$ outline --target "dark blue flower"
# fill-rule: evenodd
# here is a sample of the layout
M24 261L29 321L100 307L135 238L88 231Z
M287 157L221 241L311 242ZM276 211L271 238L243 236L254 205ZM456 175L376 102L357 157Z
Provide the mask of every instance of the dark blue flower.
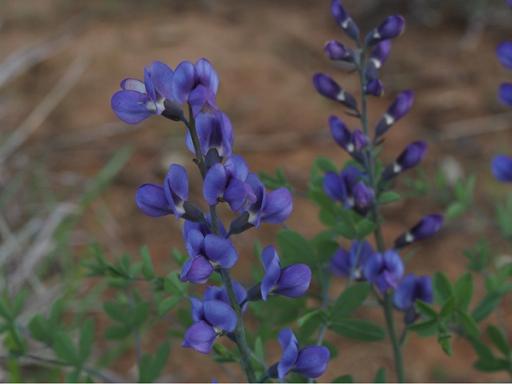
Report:
M194 323L186 332L182 346L192 348L202 353L209 353L213 344L218 336L225 332L233 332L237 323L237 317L235 311L228 304L223 301L217 300L207 300L201 301L192 297L191 301L192 307L192 316Z
M204 300L219 300L224 302L230 305L230 301L226 290L224 286L220 287L215 286L211 286L204 292ZM232 284L238 304L241 305L244 311L246 307L247 295L247 291L242 285L235 281L232 281Z
M506 105L507 106L512 106L512 83L502 83L499 88L499 91L498 96L502 103Z
M365 92L366 94L378 97L382 95L384 91L383 84L380 80L377 79L373 79L368 82L365 87Z
M232 152L233 140L233 131L231 123L227 115L219 111L199 113L196 119L196 128L201 151L203 155L206 155L210 149L215 149L220 157L225 157L230 156ZM190 132L187 132L186 141L186 145L193 154L195 151Z
M402 280L394 292L393 301L395 306L400 310L405 312L405 322L409 324L413 323L418 317L414 304L418 300L428 303L433 303L433 295L432 280L430 276L416 276L413 274L409 274Z
M324 51L329 59L336 61L340 61L352 63L354 60L354 55L352 50L347 48L341 43L335 40L329 40L324 46Z
M427 148L427 144L423 141L417 141L408 145L402 153L398 157L395 162L386 168L383 173L383 177L386 181L405 171L418 165L422 160L426 152Z
M411 90L407 90L400 93L395 99L382 118L379 122L376 128L376 137L379 137L386 133L393 124L403 117L409 112L412 107L414 100L414 94Z
M402 277L404 272L404 268L403 263L398 253L393 250L389 250L382 253L374 253L366 262L364 266L364 277L378 288L380 292L384 294L390 289L396 288Z
M512 157L504 155L498 155L493 158L492 164L492 171L496 179L502 182L512 182Z
M374 191L365 184L363 174L356 168L352 166L347 166L339 175L334 172L327 172L325 175L323 184L325 193L334 200L340 201L347 208L353 208L361 214L365 214L374 202L375 195Z
M383 88L383 85L374 83L378 80L379 75L379 71L389 56L391 49L391 40L384 40L375 46L371 52L369 59L366 65L365 72L365 76L368 83L367 88L370 88L370 90L378 91L378 87ZM381 91L377 96L383 93L383 89Z
M188 281L195 284L203 284L207 282L214 270L212 265L209 260L205 257L201 255L191 256L184 264L180 276L180 280L184 281Z
M316 73L313 78L313 82L316 89L320 94L332 100L337 101L344 105L348 108L352 110L357 110L357 103L354 97L350 94L341 88L332 78L322 73Z
M346 34L354 40L357 41L359 40L359 28L345 10L340 0L332 0L331 5L331 12L336 22L343 30Z
M414 226L407 232L398 237L395 241L395 248L400 248L417 241L428 238L432 236L438 232L441 228L444 220L442 215L438 214L432 214L425 216Z
M329 124L332 136L338 145L344 149L349 153L356 159L360 159L361 156L359 152L367 146L369 142L368 138L361 130L357 129L352 133L347 127L343 121L336 116L329 116Z
M262 253L262 260L265 270L265 274L261 282L261 299L266 300L270 294L276 294L294 298L302 296L306 292L309 287L311 279L311 270L306 264L294 264L281 269L279 256L273 246L267 246Z
M121 89L112 96L111 103L112 109L121 120L129 124L136 124L149 117L154 114L161 114L165 110L164 101L173 98L171 89L173 81L173 71L166 64L156 61L144 70L144 82L134 79L128 78L123 80L120 85Z
M170 207L177 217L181 217L185 212L184 204L188 198L188 176L184 167L177 164L172 164L169 169L164 181L164 187L165 195Z
M371 46L376 44L382 41L394 38L400 35L404 30L405 26L405 22L404 18L400 15L392 15L394 16L389 16L376 28L368 34L366 38L366 42L367 46Z
M503 42L498 45L496 53L500 61L503 66L509 69L512 69L512 42L508 41L507 42Z
M137 207L145 214L152 217L158 217L174 213L166 198L164 189L160 186L152 184L142 184L137 190L135 198Z
M327 368L330 357L330 352L325 346L310 346L300 349L296 338L291 329L285 328L279 332L278 338L282 351L282 355L280 361L270 369L270 376L276 378L283 380L290 371L296 372L308 378L316 378L322 375Z
M374 254L374 250L368 241L353 241L350 248L348 251L341 246L332 257L330 262L331 270L334 274L344 276L356 280L360 280L364 279L363 270L368 259Z
M250 204L256 201L256 197L250 185L247 181L249 175L248 168L242 157L238 156L232 156L223 164L216 164L208 170L204 181L203 190L203 194L209 205L213 205L222 200L226 201L230 206L233 211L238 212L246 208Z

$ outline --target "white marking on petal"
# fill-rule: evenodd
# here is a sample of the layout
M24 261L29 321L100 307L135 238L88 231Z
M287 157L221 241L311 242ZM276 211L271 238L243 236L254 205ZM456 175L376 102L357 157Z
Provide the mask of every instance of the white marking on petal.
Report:
M349 25L350 21L351 23L351 19L352 18L348 17L340 24L343 29L347 29Z
M376 69L380 69L382 65L382 62L379 60L375 58L372 58L371 61Z
M349 207L353 207L355 205L355 201L354 198L351 197L347 199L347 203Z
M155 103L152 101L148 101L145 106L148 111L155 112L157 111L157 107Z
M412 243L414 240L414 236L409 232L407 232L405 236L405 241L408 243Z
M387 113L385 114L384 115L384 119L387 125L389 125L393 124L395 120L392 116Z
M402 170L402 166L400 164L396 163L394 163L393 166L393 172L397 174L401 172Z
M126 79L122 82L121 87L125 90L129 90L136 91L140 93L146 94L146 88L143 82L139 80L135 79L127 78L129 79Z
M342 102L345 101L346 97L345 98L345 93L342 89L336 97L336 99Z
M380 39L381 36L379 32L377 31L379 30L375 30L373 34L373 38L376 39Z
M355 149L353 144L351 143L350 142L347 146L347 148L346 148L349 153L352 153L354 150Z
M175 210L177 215L182 216L184 214L185 214L184 202L185 201L181 200L175 203Z

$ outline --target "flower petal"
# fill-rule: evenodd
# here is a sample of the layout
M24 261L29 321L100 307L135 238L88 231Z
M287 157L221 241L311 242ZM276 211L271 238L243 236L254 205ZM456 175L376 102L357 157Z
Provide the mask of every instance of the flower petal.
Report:
M147 104L151 102L147 95L133 90L123 90L115 93L111 99L111 107L119 119L129 124L136 124L151 116L154 112L148 109Z
M290 192L287 188L282 187L268 193L267 194L265 203L262 208L261 220L268 223L279 224L286 220L292 212L293 206L292 196Z
M137 189L136 196L136 203L139 209L145 214L152 217L158 217L170 214L174 213L173 212L165 196L164 189L158 185L150 184L143 184Z
M502 182L512 182L512 157L504 155L495 156L492 162L492 172L496 179Z
M282 269L275 293L285 296L294 298L302 296L306 292L309 287L311 279L311 269L305 264L294 264Z
M204 244L206 256L211 260L219 265L224 268L232 268L238 259L238 255L230 240L211 234L210 234L205 237L205 242Z
M205 177L203 187L203 195L205 199L209 205L213 205L217 203L218 199L222 197L225 191L226 187L227 179L226 170L222 164L216 164L209 169Z
M183 104L187 101L188 97L194 86L196 81L194 65L188 61L183 61L177 66L173 76L172 83L172 91L173 99L177 101L178 103Z
M184 214L183 204L188 198L189 185L188 184L188 176L185 168L178 164L172 164L165 178L164 184L164 188L167 200L176 213L180 215Z
M286 328L281 330L278 336L278 339L281 346L282 351L282 355L280 360L278 364L278 375L279 379L283 379L286 375L294 366L297 359L299 353L298 346L298 341L293 333L290 328Z
M265 271L264 277L262 278L261 285L261 295L263 300L267 300L267 298L271 291L277 283L281 274L281 267L279 257L274 247L272 246L268 246L263 249L261 256Z
M219 328L228 332L232 332L236 327L237 321L237 317L235 311L228 304L223 301L217 300L208 300L203 303L204 307L204 314L205 318L210 324L216 328Z
M205 257L201 256L194 256L196 257L189 258L182 267L182 271L180 275L180 281L188 281L197 284L202 284L206 283L209 277L213 272L213 268L209 261Z
M146 94L146 90L145 86L143 82L137 79L129 78L125 78L127 79L122 80L120 84L120 87L124 90L129 90L138 92L144 94Z
M310 346L303 348L299 353L295 365L294 371L295 371L309 378L316 378L320 376L324 373L327 368L328 363L330 358L330 352L326 347L322 346Z
M155 89L160 95L169 100L173 99L172 87L173 81L173 72L171 68L166 64L162 62L158 61L154 61L151 65L149 69L151 76L151 80L153 85Z
M217 335L214 329L208 324L204 321L199 321L188 328L184 336L184 340L182 344L183 347L188 347L192 348L201 353L208 354L211 350L212 346L216 339Z
M206 58L201 58L196 62L195 66L195 70L197 78L199 83L210 89L216 95L219 85L219 79L217 73L210 62Z

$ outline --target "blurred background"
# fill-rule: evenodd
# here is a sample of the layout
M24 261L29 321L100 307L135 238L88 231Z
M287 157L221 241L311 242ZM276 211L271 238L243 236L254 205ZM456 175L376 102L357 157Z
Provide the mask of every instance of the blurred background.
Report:
M192 193L200 194L199 183L190 155L184 148L184 127L155 117L133 127L118 121L110 109L110 97L124 77L142 78L143 66L160 59L173 67L183 59L209 58L222 78L218 104L231 117L235 130L235 149L246 157L253 171L273 173L278 165L296 190L295 209L287 225L308 237L321 230L316 207L305 198L312 163L318 155L329 157L341 166L347 157L330 139L326 120L336 107L315 93L310 79L315 71L330 73L348 90L357 91L356 77L335 69L324 56L322 46L327 39L345 39L330 17L328 0L158 0L146 1L0 0L0 271L0 289L10 295L25 289L27 296L22 318L45 310L60 296L87 298L76 311L100 312L105 291L100 282L84 279L80 265L91 243L98 243L112 259L125 252L136 254L141 246L147 243L158 271L164 274L175 267L169 253L173 247L182 248L179 222L171 218L156 220L143 216L134 205L134 192L140 183L161 181L170 162L182 162L193 176ZM496 101L497 85L511 75L502 69L494 55L497 42L512 38L512 13L501 0L345 0L345 4L364 31L370 29L388 14L400 12L407 18L407 32L393 43L393 52L383 71L386 96L371 103L371 117L375 123L398 91L409 88L416 92L416 103L411 113L388 134L383 157L391 161L409 142L424 138L431 145L423 171L410 173L397 189L408 198L385 209L385 233L389 241L426 213L451 209L453 217L440 236L416 248L408 267L418 273L446 272L449 277L457 277L466 266L463 250L484 236L502 257L510 257L510 248L496 234L493 202L508 192L493 179L488 166L493 153L512 153L512 114ZM455 341L453 358L445 356L434 339L422 340L412 336L405 353L410 380L478 381L507 379L501 376L484 374L470 368L475 356L465 341ZM341 351L324 380L349 372L359 380L371 380L378 367L391 365L390 347L383 342L372 344L355 343L330 335ZM182 348L175 342L163 381L241 380L239 368L230 364L221 368L208 357ZM237 242L242 258L235 274L240 281L250 284L250 264L256 261L251 246L257 236L264 245L273 242L277 229L269 226L241 237ZM134 380L133 350L128 346L109 356L111 374ZM472 182L471 175L477 176L473 198L452 209L456 185ZM149 348L173 325L171 320L144 331L145 348ZM99 351L109 346L110 340L101 340ZM509 310L504 323L512 320ZM0 381L5 373L0 366Z

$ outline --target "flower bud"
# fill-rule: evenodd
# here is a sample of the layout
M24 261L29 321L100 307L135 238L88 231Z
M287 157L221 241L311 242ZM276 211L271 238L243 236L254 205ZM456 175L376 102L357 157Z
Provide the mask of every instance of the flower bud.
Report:
M438 214L432 214L424 217L413 227L407 232L398 237L395 241L395 248L399 249L407 245L420 240L428 238L432 236L438 232L441 228L444 220L442 215Z
M324 46L324 51L330 60L337 61L353 62L354 58L353 53L350 49L347 49L344 45L339 42L334 40L329 40Z
M354 149L349 147L351 143L352 134L343 121L336 116L329 116L329 124L332 136L336 143L341 147L349 152Z
M358 27L352 19L347 13L342 5L340 0L332 0L331 7L331 12L336 22L343 30L349 37L358 42L360 33Z
M512 182L512 157L507 156L503 155L495 156L492 162L492 171L496 179L502 182Z
M380 69L389 56L390 55L392 43L391 40L383 40L374 47L370 55L370 60L374 65L376 69Z
M387 17L379 26L368 34L365 41L367 46L371 46L376 44L382 41L394 38L400 35L404 30L405 26L405 22L404 18L400 15L393 15Z
M502 103L503 103L507 106L512 106L512 83L502 83L499 88L499 92L498 96Z
M362 213L366 213L373 203L375 198L375 194L372 188L367 187L363 181L359 181L354 187L352 192L356 209Z
M378 97L380 97L383 93L384 92L383 85L381 81L377 79L373 79L375 80L371 80L366 84L365 89L365 93L368 95L372 95Z
M402 92L396 97L394 101L390 106L385 114L378 124L376 128L376 137L379 137L386 133L393 124L403 117L409 112L412 107L414 99L414 92L407 90Z
M432 280L430 276L416 276L413 274L409 274L402 280L393 295L393 302L396 308L402 311L406 312L405 319L406 324L412 324L418 317L414 305L416 301L420 300L427 303L433 303L433 295Z
M512 42L508 41L509 42L503 42L499 44L496 51L498 58L503 66L509 69L512 69Z
M408 169L412 168L418 165L422 160L426 152L427 148L427 144L422 141L416 141L407 146L404 151L400 154L394 163L386 168L383 173L383 179L388 180L403 172Z
M357 110L357 103L354 97L342 89L333 79L326 75L321 73L316 73L313 78L313 82L315 87L320 94L332 100L339 102L347 107L352 110Z

